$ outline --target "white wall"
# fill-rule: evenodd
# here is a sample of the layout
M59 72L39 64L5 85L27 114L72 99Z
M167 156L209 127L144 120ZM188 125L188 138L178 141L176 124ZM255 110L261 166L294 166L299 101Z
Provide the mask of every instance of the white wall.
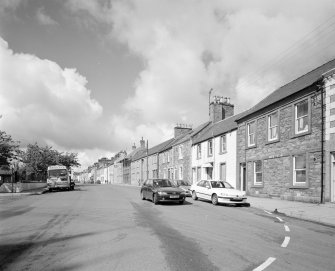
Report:
M226 166L226 179L229 183L235 187L237 182L236 169L236 141L237 131L235 130L226 134L226 152L221 154L220 153L220 136L214 137L213 152L213 156L208 157L208 141L201 142L201 152L202 154L200 159L197 159L197 146L195 145L192 146L192 179L194 183L195 181L193 174L193 168L201 167L201 179L207 179L206 169L202 166L207 163L213 163L213 179L217 181L220 177L220 164L225 162Z

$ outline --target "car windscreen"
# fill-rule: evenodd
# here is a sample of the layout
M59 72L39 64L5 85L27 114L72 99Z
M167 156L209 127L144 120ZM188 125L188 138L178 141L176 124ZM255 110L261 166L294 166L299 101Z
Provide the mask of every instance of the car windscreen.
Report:
M175 186L171 181L167 180L154 180L153 182L153 186L156 187L173 187Z
M233 189L233 188L228 182L218 181L211 181L211 184L212 188L224 188Z
M192 185L188 182L183 180L179 180L181 181L178 181L178 184L182 186L188 186Z

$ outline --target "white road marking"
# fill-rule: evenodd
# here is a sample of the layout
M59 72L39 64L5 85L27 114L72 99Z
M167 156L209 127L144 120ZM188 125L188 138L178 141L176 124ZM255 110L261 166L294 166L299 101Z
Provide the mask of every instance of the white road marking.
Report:
M263 270L273 263L276 259L277 258L269 257L264 263L257 267L258 268L253 269L253 271L261 271Z
M281 246L282 247L286 248L290 240L290 237L286 236Z
M264 210L264 212L266 212L268 214L273 214L271 212Z
M290 232L290 230L288 226L286 225L284 225L285 229L286 232Z
M275 217L281 222L283 222L283 220L279 217Z

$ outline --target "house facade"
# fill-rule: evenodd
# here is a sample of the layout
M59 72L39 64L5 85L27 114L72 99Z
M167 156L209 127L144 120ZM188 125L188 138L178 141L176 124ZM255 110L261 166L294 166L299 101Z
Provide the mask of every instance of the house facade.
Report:
M187 180L188 173L190 168L189 157L190 159L189 151L185 142L190 140L190 134L193 129L184 125L177 125L174 129L174 136L173 140L161 150L159 154L159 177L177 180Z
M324 143L325 135L323 112L323 87L321 82L324 73L334 68L335 62L331 61L276 90L252 108L241 114L237 121L238 125L237 136L237 172L240 185L246 184L248 194L253 196L272 197L278 197L282 199L309 202L330 201L329 184L326 184Z
M237 127L234 114L234 106L231 104L229 99L215 96L213 100L210 104L210 124L197 135L192 138L192 179L193 183L203 180L223 180L227 181L236 188L236 135Z
M324 81L325 103L325 190L330 192L329 198L331 202L335 202L335 69L331 69L323 74Z

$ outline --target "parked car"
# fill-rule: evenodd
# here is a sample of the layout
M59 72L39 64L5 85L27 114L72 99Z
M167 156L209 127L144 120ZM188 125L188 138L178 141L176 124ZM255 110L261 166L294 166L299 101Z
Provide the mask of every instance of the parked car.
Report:
M186 197L191 197L191 190L190 192L191 183L187 181L183 180L174 180L175 183L177 187L181 188L185 193Z
M203 180L191 186L192 197L195 201L199 198L206 200L210 200L213 205L218 205L216 204L220 203L249 206L245 192L237 190L226 181L219 181Z
M140 195L142 199L142 200L147 199L152 200L154 204L165 201L176 202L180 203L178 204L183 204L185 200L185 193L182 189L178 187L171 181L167 179L147 179L143 184L140 191Z

